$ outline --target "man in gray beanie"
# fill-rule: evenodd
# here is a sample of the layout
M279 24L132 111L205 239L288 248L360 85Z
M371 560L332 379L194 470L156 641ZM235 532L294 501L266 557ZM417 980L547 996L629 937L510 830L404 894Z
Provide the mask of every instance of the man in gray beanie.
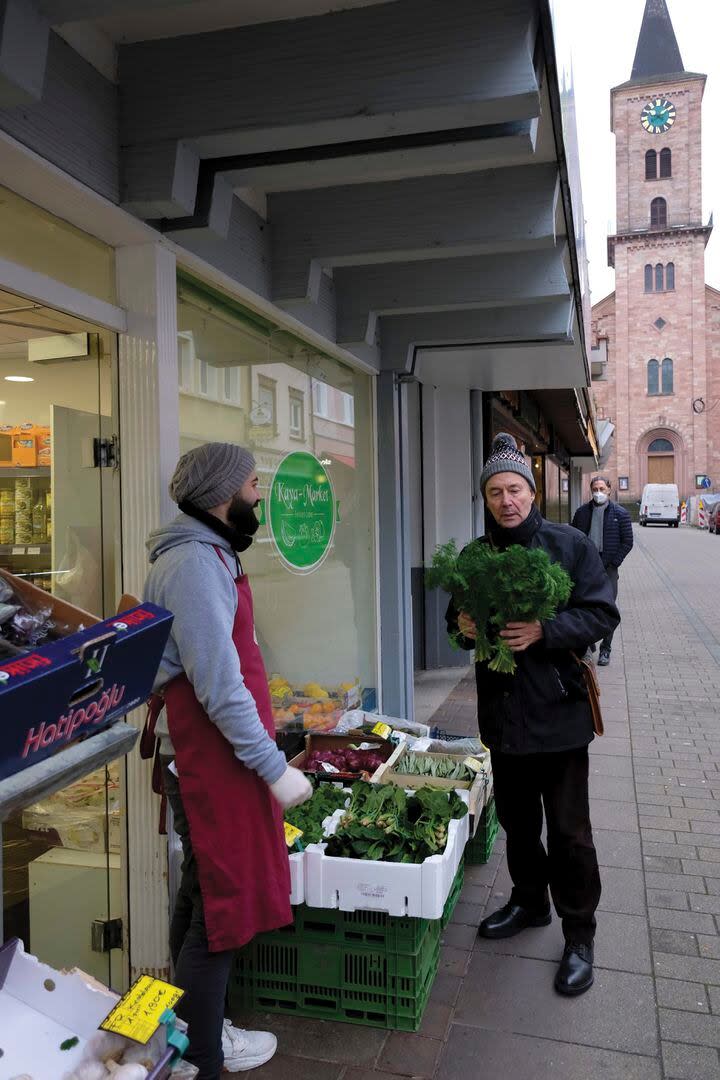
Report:
M276 742L268 683L255 632L251 590L237 555L249 547L257 529L258 477L252 452L234 444L210 443L191 450L180 459L170 484L170 495L182 511L174 521L153 533L148 540L151 566L143 595L174 613L173 626L155 686L156 696L144 737L144 754L151 754L156 735L162 782L183 847L182 879L172 920L170 944L176 983L186 992L177 1011L188 1024L190 1062L199 1068L199 1080L218 1080L222 1072L240 1072L260 1066L273 1056L277 1043L272 1033L239 1030L224 1019L224 1004L233 953L256 935L292 923L288 851L283 828L283 810L307 801L313 790L302 772L288 765Z
M495 673L486 661L476 663L479 726L482 739L491 751L497 816L507 835L507 860L513 887L509 902L481 922L479 935L492 939L510 937L527 928L545 926L551 921L550 894L563 925L565 950L553 984L559 994L580 995L593 984L595 917L601 886L589 815L588 784L588 746L593 737L593 719L581 670L573 654L582 655L589 644L614 629L620 620L608 580L594 545L576 529L544 520L535 503L536 486L530 467L510 434L497 435L480 479L488 514L488 535L472 542L503 550L512 545L543 549L569 573L574 585L569 600L554 618L539 622L510 622L500 632L514 653L517 666L515 674ZM470 618L450 604L447 614L448 631L461 634L465 648L474 648L477 629ZM547 828L547 851L542 842L543 809Z

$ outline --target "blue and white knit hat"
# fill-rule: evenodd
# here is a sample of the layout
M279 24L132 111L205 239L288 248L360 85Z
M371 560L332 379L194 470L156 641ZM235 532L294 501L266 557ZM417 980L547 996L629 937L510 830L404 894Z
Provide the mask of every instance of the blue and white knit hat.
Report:
M514 472L525 478L534 493L536 491L536 484L531 470L524 456L518 448L516 441L512 435L505 433L499 433L493 440L491 451L483 469L480 479L480 485L483 495L489 478L499 473Z

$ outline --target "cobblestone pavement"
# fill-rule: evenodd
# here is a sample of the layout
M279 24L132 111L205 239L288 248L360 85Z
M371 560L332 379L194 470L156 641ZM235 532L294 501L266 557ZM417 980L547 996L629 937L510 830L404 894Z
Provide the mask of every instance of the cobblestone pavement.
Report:
M591 747L591 805L603 884L596 947L596 982L590 993L573 1000L556 996L551 984L563 946L559 922L503 942L478 940L475 929L486 912L506 902L510 888L501 838L487 866L467 867L464 893L443 939L440 970L420 1032L413 1034L267 1015L242 1018L277 1032L281 1049L275 1059L256 1074L264 1080L378 1080L392 1076L463 1080L485 1077L506 1080L720 1080L720 730L716 700L720 691L720 538L692 530L635 529L636 545L621 574L622 629L616 636L611 665L601 671L606 735ZM435 715L434 723L459 733L470 733L476 724L474 681L471 674L456 687Z

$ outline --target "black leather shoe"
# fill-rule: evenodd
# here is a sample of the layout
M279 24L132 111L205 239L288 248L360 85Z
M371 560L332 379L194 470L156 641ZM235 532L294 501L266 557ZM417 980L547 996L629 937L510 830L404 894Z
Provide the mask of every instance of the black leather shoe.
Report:
M551 921L551 916L549 908L543 912L534 912L509 902L481 922L478 932L484 938L497 939L511 937L527 928L547 926Z
M610 661L610 653L605 650L601 650L599 655L598 662L598 666L605 666L609 665Z
M565 947L564 954L556 975L554 983L557 992L567 996L577 996L587 991L592 985L594 980L593 967L594 956L592 946L568 942Z

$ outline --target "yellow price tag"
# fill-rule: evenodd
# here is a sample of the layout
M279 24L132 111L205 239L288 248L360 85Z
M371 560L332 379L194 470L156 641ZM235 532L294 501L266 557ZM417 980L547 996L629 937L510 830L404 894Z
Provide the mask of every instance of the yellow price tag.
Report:
M287 822L284 822L285 839L288 847L292 847L298 839L304 835L303 831Z
M170 984L142 974L112 1010L100 1026L102 1030L113 1032L145 1045L155 1033L159 1025L160 1018L166 1010L173 1009L179 1000L183 997L184 991Z
M476 758L469 756L462 762L466 767L475 773L479 773L483 771L483 764Z
M392 728L387 724L383 722L379 722L371 729L372 733L383 739L388 739L392 733Z

